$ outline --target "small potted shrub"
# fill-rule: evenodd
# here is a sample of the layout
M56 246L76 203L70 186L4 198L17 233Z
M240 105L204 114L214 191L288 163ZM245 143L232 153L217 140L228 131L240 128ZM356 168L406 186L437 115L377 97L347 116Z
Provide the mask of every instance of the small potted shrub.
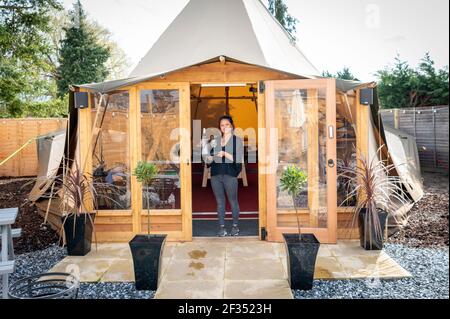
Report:
M308 290L312 289L314 277L316 259L320 244L314 234L302 234L298 211L296 198L302 191L307 182L307 174L301 168L294 166L289 166L284 171L281 177L280 182L281 189L288 192L292 198L296 214L298 230L298 234L283 234L285 242L287 254L287 262L289 281L292 289L304 290Z
M96 192L90 177L81 171L75 160L73 169L67 168L66 173L56 178L56 183L60 184L64 199L62 202L63 208L62 227L64 231L68 254L70 256L84 256L91 251L92 235L95 231L94 225L96 201ZM86 202L92 200L94 205L94 209L89 209L85 206ZM66 210L66 207L71 208Z
M363 156L360 157L360 163L355 167L349 167L343 168L341 174L348 182L354 185L352 190L344 201L345 203L349 198L354 197L358 198L354 211L351 228L353 229L358 222L359 235L361 247L367 250L382 250L386 232L388 216L388 211L395 211L406 203L407 195L401 186L401 182L398 176L390 176L391 172L396 169L393 164L389 165L383 160L379 160L376 154L370 162Z
M134 172L134 174L139 182L140 182L146 187L147 191L146 201L147 205L147 235L136 235L129 243L132 254L134 267L136 290L156 290L158 285L161 256L167 235L151 235L150 212L150 192L149 188L158 172L158 170L155 164L148 162L139 162Z

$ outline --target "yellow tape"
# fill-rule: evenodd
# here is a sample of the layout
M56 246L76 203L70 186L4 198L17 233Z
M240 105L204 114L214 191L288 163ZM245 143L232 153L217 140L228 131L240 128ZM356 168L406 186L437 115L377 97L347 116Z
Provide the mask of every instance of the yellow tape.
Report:
M33 138L32 138L24 144L24 145L14 152L4 160L1 163L0 161L0 166L1 166L14 157L21 151L30 144L34 141L37 140L37 137Z

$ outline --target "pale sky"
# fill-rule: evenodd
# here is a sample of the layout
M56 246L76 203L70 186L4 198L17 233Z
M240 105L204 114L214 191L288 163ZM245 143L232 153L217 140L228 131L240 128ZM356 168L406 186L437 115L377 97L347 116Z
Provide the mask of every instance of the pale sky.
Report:
M297 18L300 22L297 26L298 45L319 71L327 70L333 73L348 65L353 73L363 81L375 81L374 72L393 62L397 53L415 67L425 52L429 52L439 68L449 64L449 0L290 0L286 0L290 14ZM189 0L81 0L90 18L95 20L113 33L113 38L126 53L131 63L130 71L147 52L167 27L185 6ZM70 8L74 0L63 0L65 7Z

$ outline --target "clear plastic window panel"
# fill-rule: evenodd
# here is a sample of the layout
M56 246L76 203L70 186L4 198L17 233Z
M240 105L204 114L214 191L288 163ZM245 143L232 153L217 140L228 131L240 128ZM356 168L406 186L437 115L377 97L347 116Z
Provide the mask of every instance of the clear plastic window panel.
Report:
M144 90L140 92L141 116L142 156L142 160L156 164L159 171L150 186L143 186L143 209L149 208L156 210L181 209L180 174L180 141L179 90Z
M92 142L93 156L93 167L92 171L94 183L96 190L96 200L99 210L127 210L131 208L130 166L129 157L129 96L128 92L121 92L102 97L96 96L95 101L95 105L92 109L92 126L93 138Z
M326 159L327 134L326 123L326 89L296 90L275 90L275 125L278 136L278 164L276 176L277 209L283 211L291 211L295 209L294 201L301 216L300 221L302 227L317 227L322 228L327 227L327 192ZM294 199L288 192L282 190L280 186L280 179L284 170L289 166L297 166L307 174L308 181L298 196ZM296 221L294 217L288 220L283 221L281 226L297 226Z

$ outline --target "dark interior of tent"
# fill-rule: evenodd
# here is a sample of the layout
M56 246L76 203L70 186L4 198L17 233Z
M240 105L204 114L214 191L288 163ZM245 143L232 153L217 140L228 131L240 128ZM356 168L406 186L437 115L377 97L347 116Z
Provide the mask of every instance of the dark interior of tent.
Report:
M241 236L258 236L259 207L258 196L258 135L257 84L202 85L191 85L191 117L193 122L192 129L192 193L193 237L215 237L219 226L216 201L211 185L210 172L201 155L202 148L201 140L206 138L208 142L218 134L219 120L221 116L228 115L232 116L235 126L235 134L243 139L245 155L242 172L238 178L239 185L238 198L240 209L240 222L239 227ZM226 210L226 227L231 229L232 217L231 208L227 199Z

